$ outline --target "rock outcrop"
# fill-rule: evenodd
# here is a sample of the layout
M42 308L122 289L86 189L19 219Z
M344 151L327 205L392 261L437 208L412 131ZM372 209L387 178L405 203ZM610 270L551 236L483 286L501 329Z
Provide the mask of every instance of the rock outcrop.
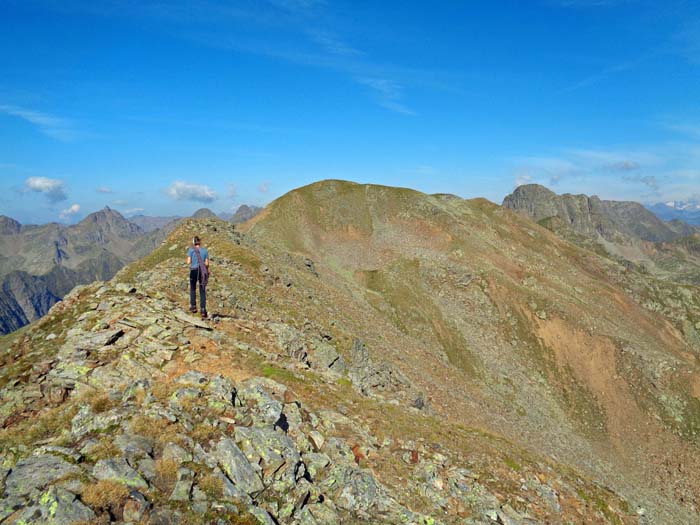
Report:
M656 216L639 203L603 200L595 196L565 194L559 195L542 186L535 184L528 184L517 187L513 193L505 197L502 206L519 211L524 211L536 221L540 221L556 217L576 232L588 236L600 236L612 242L623 237L630 237L652 242L670 242L681 236L693 234L695 230L687 224L684 231L678 232Z
M658 277L688 284L700 284L700 257L696 247L700 241L700 234L696 227L678 220L665 222L639 203L603 200L595 196L565 194L560 196L539 184L521 185L503 200L503 206L526 214L543 226L580 246L606 254L616 260L625 262L632 267L651 273Z

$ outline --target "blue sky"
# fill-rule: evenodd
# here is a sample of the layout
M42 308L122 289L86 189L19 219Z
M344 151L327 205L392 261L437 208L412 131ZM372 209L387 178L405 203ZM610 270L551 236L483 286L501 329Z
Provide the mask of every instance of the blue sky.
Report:
M107 204L125 214L184 215L204 206L227 212L243 203L264 204L293 188L319 179L334 178L411 187L428 192L449 192L465 197L483 196L498 202L519 183L540 182L556 191L597 194L601 197L649 202L689 199L700 194L700 1L580 0L377 2L329 0L147 1L0 0L0 212L25 222L75 221Z

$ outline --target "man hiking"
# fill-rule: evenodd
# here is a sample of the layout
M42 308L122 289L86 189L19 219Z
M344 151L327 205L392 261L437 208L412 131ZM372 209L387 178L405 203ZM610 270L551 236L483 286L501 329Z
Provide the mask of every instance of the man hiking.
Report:
M199 281L200 301L200 311L202 319L207 319L206 300L206 287L208 282L209 272L209 257L207 248L201 247L201 242L199 237L195 236L192 241L194 245L188 249L187 263L189 267L190 273L189 277L190 281L190 310L193 314L197 312L196 299L196 285Z

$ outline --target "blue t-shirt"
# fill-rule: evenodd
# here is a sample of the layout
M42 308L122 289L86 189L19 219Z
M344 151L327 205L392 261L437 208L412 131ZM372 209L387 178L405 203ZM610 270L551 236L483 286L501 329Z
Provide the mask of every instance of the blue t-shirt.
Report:
M199 263L197 256L193 247L188 248L188 255L191 259L191 269L198 269ZM207 248L201 247L200 246L199 250L201 258L204 263L208 258L208 252Z

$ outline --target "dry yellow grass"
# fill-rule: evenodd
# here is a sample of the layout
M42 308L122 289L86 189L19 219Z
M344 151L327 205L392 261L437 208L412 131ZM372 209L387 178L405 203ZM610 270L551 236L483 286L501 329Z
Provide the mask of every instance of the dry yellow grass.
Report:
M97 461L101 459L113 458L121 455L123 453L121 451L112 441L105 439L95 446L87 455L89 459L93 461Z
M223 483L221 479L217 477L212 474L206 474L200 479L198 483L198 487L209 497L215 500L221 499L223 492Z
M113 400L105 393L96 395L90 399L90 407L94 413L102 413L108 411L116 406L117 402Z
M156 478L154 483L158 489L167 494L172 491L177 481L178 473L178 463L173 460L160 459L156 461L155 471L156 469Z
M111 481L105 480L101 480L93 484L88 484L82 493L82 498L83 502L95 510L100 511L109 511L114 512L120 508L129 496L129 489L124 485Z

